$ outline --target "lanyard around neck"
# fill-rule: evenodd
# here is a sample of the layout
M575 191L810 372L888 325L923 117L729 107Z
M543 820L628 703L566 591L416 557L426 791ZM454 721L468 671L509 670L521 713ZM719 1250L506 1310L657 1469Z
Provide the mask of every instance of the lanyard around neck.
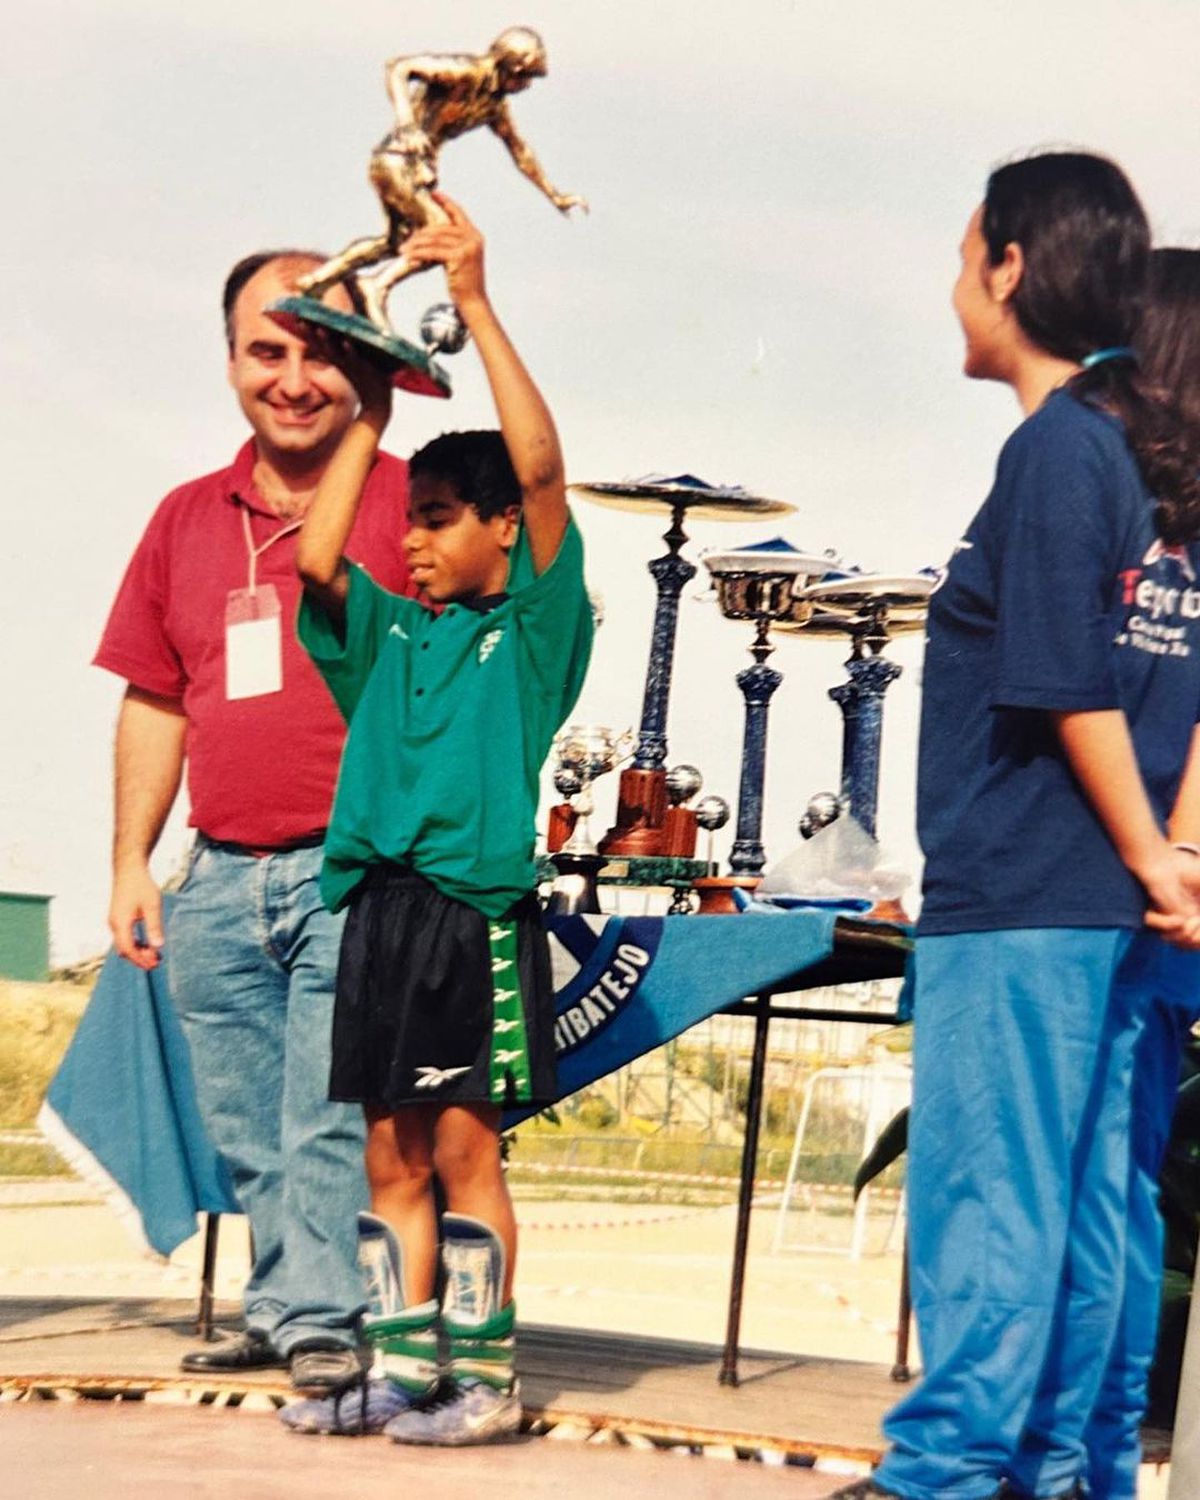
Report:
M299 530L303 523L302 519L294 521L281 527L256 548L253 541L248 507L242 501L240 511L248 556L248 592L253 596L256 592L258 558L275 542L281 538Z

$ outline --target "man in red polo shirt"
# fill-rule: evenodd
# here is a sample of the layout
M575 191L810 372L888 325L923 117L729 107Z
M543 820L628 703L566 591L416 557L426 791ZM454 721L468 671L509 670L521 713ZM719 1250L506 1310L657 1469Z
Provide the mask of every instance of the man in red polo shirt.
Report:
M325 468L358 407L353 386L319 347L282 330L263 310L322 257L290 250L250 256L232 269L224 293L229 379L253 434L230 466L175 489L156 510L125 574L94 662L128 681L117 724L113 891L109 920L118 953L146 970L167 957L170 988L188 1037L200 1106L213 1142L225 1157L253 1232L255 1259L245 1291L245 1331L239 1338L193 1351L181 1362L186 1370L216 1372L289 1364L296 1388L316 1395L341 1386L358 1370L356 1322L365 1298L356 1263L356 1211L365 1205L361 1111L327 1101L331 1013L341 922L323 909L316 882L344 736L342 718L293 631L300 587L294 561L296 533ZM348 551L385 587L404 593L409 580L401 546L407 507L406 466L380 453ZM149 859L180 785L185 763L196 842L166 933Z

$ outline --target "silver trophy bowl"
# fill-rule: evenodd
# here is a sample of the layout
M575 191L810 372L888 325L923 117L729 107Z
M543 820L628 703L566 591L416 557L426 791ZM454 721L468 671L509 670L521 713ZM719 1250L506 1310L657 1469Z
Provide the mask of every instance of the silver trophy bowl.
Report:
M779 544L738 549L710 549L701 556L710 575L722 613L729 619L801 625L812 614L812 606L803 595L803 588L830 570L830 556L805 553L779 540Z
M589 819L594 807L592 784L597 777L613 770L632 753L634 737L628 730L618 734L606 727L591 725L570 725L553 742L557 757L556 784L558 775L573 772L579 777L581 785L571 798L577 817L572 835L561 852L570 855L597 855L598 850L590 829Z

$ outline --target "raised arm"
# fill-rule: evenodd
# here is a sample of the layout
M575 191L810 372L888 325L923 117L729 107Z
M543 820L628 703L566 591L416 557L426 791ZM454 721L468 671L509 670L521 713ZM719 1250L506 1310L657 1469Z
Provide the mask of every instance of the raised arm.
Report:
M522 492L524 521L535 571L541 573L552 564L566 529L568 518L563 459L552 415L494 312L486 294L484 274L484 242L478 230L457 204L439 193L438 200L449 216L449 223L418 229L404 245L408 259L445 265L449 291L474 340L485 368L497 412L500 428Z
M392 409L390 377L358 356L347 356L341 366L358 390L361 406L324 472L297 539L296 566L305 587L330 617L339 622L344 618L348 584L344 550L355 521L362 494Z
M181 703L144 692L131 684L127 689L118 715L115 750L113 872L109 925L118 954L145 970L156 968L164 941L161 892L151 873L149 861L179 788L185 756L186 722ZM138 920L144 925L145 945L138 944L133 931Z
M493 131L505 145L515 165L561 212L566 213L576 206L587 212L589 204L580 196L563 194L550 182L532 150L525 142L517 130L506 102L501 100L489 123Z

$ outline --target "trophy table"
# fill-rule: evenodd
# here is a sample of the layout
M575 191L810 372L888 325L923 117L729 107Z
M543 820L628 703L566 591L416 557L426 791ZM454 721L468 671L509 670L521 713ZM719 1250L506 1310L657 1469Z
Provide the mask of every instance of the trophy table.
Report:
M639 479L571 485L572 490L589 501L617 509L670 516L670 525L663 538L668 552L648 563L658 591L645 679L642 715L632 763L621 772L616 823L600 842L601 851L613 855L659 855L665 852L664 824L668 821L667 754L667 723L680 598L684 585L694 576L697 568L680 553L687 539L684 518L736 520L792 513L791 504L754 495L737 486L713 486L689 474L673 477L650 475Z
M781 626L809 637L847 635L851 641L851 654L845 664L848 679L828 691L844 717L841 774L841 801L864 830L874 838L876 831L884 695L903 669L881 653L892 636L922 631L937 575L931 572L902 576L860 575L833 577L801 586L797 592L811 608L807 618Z
M783 676L766 663L774 648L769 636L772 626L783 623L799 627L811 615L813 606L802 596L804 587L830 570L830 556L803 553L780 539L735 551L705 553L704 560L715 586L719 605L726 618L753 622L756 635L750 649L754 664L738 673L736 680L746 706L735 840L730 857L729 883L755 887L767 860L761 837L769 703Z

